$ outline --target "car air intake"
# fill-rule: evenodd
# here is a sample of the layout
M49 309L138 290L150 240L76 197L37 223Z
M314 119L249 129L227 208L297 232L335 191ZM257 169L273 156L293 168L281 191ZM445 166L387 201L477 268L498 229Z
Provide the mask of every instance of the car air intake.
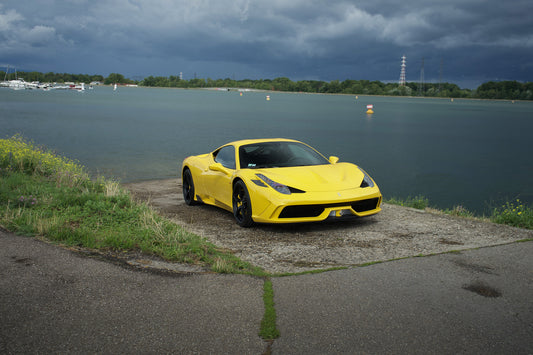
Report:
M279 218L295 218L312 217L316 217L323 213L325 207L320 205L301 205L299 206L288 206L284 208L280 214Z
M283 209L278 218L295 218L316 217L323 213L326 208L349 206L355 211L359 213L372 210L377 208L379 202L379 198L374 198L370 199L362 200L357 201L331 204L309 205L300 205L288 206Z
M362 200L351 203L351 206L354 211L359 212L363 212L371 210L376 209L379 202L379 198L371 198L373 199Z

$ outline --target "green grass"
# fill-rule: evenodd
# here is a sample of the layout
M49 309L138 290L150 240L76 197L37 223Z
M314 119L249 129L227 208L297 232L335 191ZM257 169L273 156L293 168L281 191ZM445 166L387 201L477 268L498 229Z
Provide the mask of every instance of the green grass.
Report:
M420 195L413 197L409 196L405 199L402 199L394 197L388 199L383 202L385 202L391 204L423 210L429 206L429 200L426 198Z
M280 335L279 331L276 326L276 313L274 300L274 296L271 279L267 278L264 283L264 292L263 297L265 310L263 318L261 322L261 326L259 334L263 339L268 340L272 340L278 338Z
M491 215L490 220L496 223L504 224L509 225L516 227L529 229L533 229L533 208L524 204L518 199L514 202L508 202L504 205L498 208L494 208Z
M500 207L493 208L490 216L477 216L472 212L460 205L458 205L451 209L442 210L443 213L455 216L467 218L487 219L494 223L502 224L527 229L533 229L533 206L527 206L518 199L515 201L506 203ZM401 199L393 197L386 200L384 202L397 205L419 209L423 210L429 207L429 200L422 196L417 196L415 197L409 197L406 199Z
M37 146L19 136L0 140L0 226L10 231L30 236L38 235L65 245L78 246L94 249L125 251L136 251L159 256L169 261L189 263L203 266L220 273L240 273L256 275L265 275L263 270L243 261L226 251L218 248L204 238L189 232L159 215L147 205L133 201L128 191L122 189L117 182L100 178L92 181L85 169L78 163Z
M459 217L471 218L475 217L474 213L473 213L465 208L461 205L458 205L453 208L444 210L443 212L447 214Z

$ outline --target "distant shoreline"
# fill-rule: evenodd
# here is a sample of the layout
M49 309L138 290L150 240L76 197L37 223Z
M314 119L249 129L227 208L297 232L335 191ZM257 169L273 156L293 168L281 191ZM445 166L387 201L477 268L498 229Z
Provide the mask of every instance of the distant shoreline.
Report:
M179 76L148 76L138 80L129 79L118 73L112 73L107 76L82 74L25 72L9 73L0 71L0 75L4 73L4 81L16 81L23 78L29 83L35 84L44 83L56 83L60 84L68 82L90 85L125 85L130 84L145 87L176 88L192 89L241 88L262 91L350 95L422 97L476 99L533 101L533 82L511 81L489 81L482 83L476 88L462 88L456 84L448 82L427 82L407 81L401 84L395 81L384 81L362 79L358 80L352 79L326 81L322 80L292 80L287 77L279 77L272 79L247 79L237 80L228 78L222 79L200 78L184 79Z
M294 94L319 95L332 96L343 96L366 97L381 97L421 99L432 99L449 100L453 101L457 100L468 101L485 101L508 102L514 103L515 102L522 102L526 103L531 102L531 100L509 99L493 99L477 98L447 97L425 96L411 96L389 95L358 94L340 93L326 93L304 92L270 90L239 88L209 87L195 88L171 87L145 86L139 85L135 87L124 85L118 87L121 88L135 88L158 89L168 89L208 91L231 92L238 92L269 93ZM100 86L106 86L113 87L113 84L101 84ZM227 90L219 90L221 89L229 89Z

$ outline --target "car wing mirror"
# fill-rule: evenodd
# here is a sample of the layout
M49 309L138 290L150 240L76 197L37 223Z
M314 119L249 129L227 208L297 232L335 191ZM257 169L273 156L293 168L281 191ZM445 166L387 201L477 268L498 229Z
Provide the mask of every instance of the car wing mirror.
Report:
M228 169L227 169L221 165L223 164L217 163L215 163L208 166L209 170L221 172L225 174L229 175L228 173Z
M332 164L336 164L339 160L339 157L334 156L330 156L329 158L329 162Z

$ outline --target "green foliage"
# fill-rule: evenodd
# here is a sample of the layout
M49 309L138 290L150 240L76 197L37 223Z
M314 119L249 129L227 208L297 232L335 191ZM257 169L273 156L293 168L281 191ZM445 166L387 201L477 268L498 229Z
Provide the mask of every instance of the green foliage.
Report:
M525 205L518 199L514 202L508 202L502 206L497 208L494 208L489 219L495 223L508 225L520 228L533 229L533 207ZM422 196L417 196L415 197L408 197L407 199L391 198L384 201L386 203L419 209L424 209L429 207L429 200ZM459 217L470 218L478 218L475 214L460 205L453 208L442 211L443 213ZM485 217L480 218L485 219Z
M496 223L510 225L516 227L522 228L533 229L533 207L527 206L518 199L517 198L516 202L508 202L501 207L494 209L490 218L490 220Z
M261 326L259 334L262 338L266 340L270 340L278 338L280 335L279 331L276 326L276 314L272 284L271 279L266 279L264 283L264 291L263 298L265 310L263 318L261 322Z
M89 180L88 175L83 167L75 161L69 159L65 157L61 157L55 154L51 151L35 145L32 141L26 140L18 134L9 139L0 139L0 168L4 171L10 171L19 172L31 175L36 174L51 178L59 185L66 183L71 184L79 184Z
M405 199L401 199L394 197L390 198L383 202L385 202L391 204L423 210L429 206L429 201L426 197L419 195L414 197L409 196Z
M210 78L206 79L201 79L181 80L175 76L165 77L157 77L149 76L140 82L141 86L158 87L197 88L211 87L234 88L246 88L250 89L292 92L318 93L331 94L351 94L404 96L408 96L418 92L418 83L408 83L407 86L400 86L396 83L383 83L379 81L357 80L347 80L343 81L335 80L329 82L310 80L305 80L294 82L285 77L276 78L272 80L267 79L253 80L249 79L239 80L235 80L227 78L214 80ZM424 85L423 96L442 97L462 97L466 98L473 97L474 93L470 90L466 89L460 89L457 85L447 83L435 84L429 83Z
M446 209L444 212L447 214L460 217L464 217L468 218L470 217L474 217L474 214L462 206L461 205L457 205L452 209Z
M158 77L149 76L140 82L141 86L157 87L196 88L212 87L235 88L246 88L260 90L266 90L292 92L320 93L335 94L351 94L408 96L418 92L418 83L410 83L406 86L400 86L396 83L383 83L379 81L357 80L346 80L344 81L334 80L330 82L309 80L293 82L289 78L283 77L276 78L272 80L265 79L255 80L248 79L240 80L235 80L227 78L214 80L210 78L206 79L201 79L181 80L175 76L165 77L160 76ZM444 83L440 84L425 84L423 96L444 97L472 97L472 92L467 89L461 89L455 84Z
M484 99L496 99L519 100L533 100L533 82L521 83L514 81L508 81L496 82L492 81L480 85L476 91L476 97Z
M263 271L218 248L204 239L187 231L157 214L146 205L134 202L131 198L128 191L122 190L116 182L101 178L95 181L91 180L80 165L25 140L18 135L10 139L0 141L0 226L8 230L27 235L39 235L65 244L91 248L117 250L136 250L156 255L168 260L202 265L220 272L264 275Z
M115 73L111 73L108 77L103 80L105 85L116 84L114 83L123 84L131 84L135 83L133 80L127 79L121 74Z

